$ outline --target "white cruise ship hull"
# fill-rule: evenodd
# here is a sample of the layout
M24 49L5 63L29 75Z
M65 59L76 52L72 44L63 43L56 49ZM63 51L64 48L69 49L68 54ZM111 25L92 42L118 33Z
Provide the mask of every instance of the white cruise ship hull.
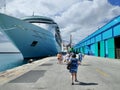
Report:
M15 46L19 49L22 54L24 58L39 58L43 57L56 55L60 50L61 47L60 46L56 41L55 37L52 32L51 32L48 30L46 30L40 27L36 26L32 24L15 18L10 16L8 16L4 14L0 14L0 27L3 32L8 36Z

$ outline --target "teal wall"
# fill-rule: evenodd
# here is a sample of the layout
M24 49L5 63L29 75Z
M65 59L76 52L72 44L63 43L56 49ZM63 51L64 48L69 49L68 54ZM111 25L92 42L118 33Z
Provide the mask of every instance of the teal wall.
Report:
M118 25L113 28L114 32L114 36L116 36L120 35L120 25Z
M95 43L95 56L98 56L98 43Z
M107 40L103 41L105 42L104 45L105 43L104 47L105 45L105 57L108 57L108 41Z
M115 58L115 47L114 42L114 38L110 38L112 39L108 39L108 57L111 58Z
M110 29L108 30L104 32L103 32L102 36L103 34L103 39L107 39L112 37L113 33L112 35L112 29Z
M81 47L80 49L81 53L84 53L84 47Z
M95 44L92 44L90 50L91 48L90 53L91 51L91 55L95 55Z

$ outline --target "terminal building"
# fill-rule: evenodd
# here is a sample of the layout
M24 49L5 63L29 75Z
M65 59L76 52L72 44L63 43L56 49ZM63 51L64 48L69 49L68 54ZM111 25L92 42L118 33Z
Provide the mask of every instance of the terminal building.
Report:
M100 28L96 31L84 39L74 46L74 47L73 51L77 53L81 52L82 53L89 55L92 55L100 57L104 57L120 59L120 15L118 16L113 19L108 23L102 27Z

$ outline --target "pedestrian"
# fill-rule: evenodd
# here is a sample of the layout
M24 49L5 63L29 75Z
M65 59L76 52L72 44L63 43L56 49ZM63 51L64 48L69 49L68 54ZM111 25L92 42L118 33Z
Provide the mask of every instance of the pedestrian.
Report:
M65 58L64 62L66 62L68 64L70 57L70 53L68 51L66 55L65 54Z
M62 64L63 58L62 53L58 52L60 53L57 54L58 64Z
M78 59L80 62L81 64L84 56L81 52L79 53L78 54Z
M74 85L74 80L75 82L79 82L77 79L77 73L78 69L79 61L76 57L76 54L73 54L69 61L70 67L70 69L69 70L72 76L72 85Z

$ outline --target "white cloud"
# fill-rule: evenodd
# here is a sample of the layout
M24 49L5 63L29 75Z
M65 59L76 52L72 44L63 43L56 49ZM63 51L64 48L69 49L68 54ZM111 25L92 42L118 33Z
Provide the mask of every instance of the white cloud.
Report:
M8 7L7 11L11 14L17 17L19 17L19 14L20 13L27 15L32 15L33 12L35 12L35 14L49 16L47 15L51 16L55 16L54 15L63 11L67 8L69 7L74 3L78 1L79 0L65 0L63 3L63 0L35 0L37 1L31 0L28 1L24 0L15 0L12 2L7 4L7 9ZM13 14L16 14L16 12L17 12L19 11L19 13L18 12L17 14L17 16Z
M22 0L12 0L11 2L7 0L7 13L16 17L22 17L28 15L32 15L32 14L34 11L36 15L42 15L50 17L54 19L58 24L60 28L63 39L68 40L71 33L73 36L73 42L76 43L90 34L105 24L113 18L118 15L120 15L120 7L116 6L112 6L112 5L108 3L108 0L28 0L30 1Z
M0 7L3 7L4 5L4 0L0 0Z
M106 0L98 1L100 0L93 0L93 2L91 1L85 0L85 1L83 0L83 2L76 3L71 6L72 7L67 10L67 11L62 14L62 16L56 17L56 20L59 24L62 29L61 32L62 30L61 34L62 32L62 37L68 39L70 34L70 33L74 33L73 36L73 41L75 42L79 42L79 41L87 36L96 30L100 27L104 25L105 23L109 21L114 17L118 15L120 15L120 7L110 5Z

